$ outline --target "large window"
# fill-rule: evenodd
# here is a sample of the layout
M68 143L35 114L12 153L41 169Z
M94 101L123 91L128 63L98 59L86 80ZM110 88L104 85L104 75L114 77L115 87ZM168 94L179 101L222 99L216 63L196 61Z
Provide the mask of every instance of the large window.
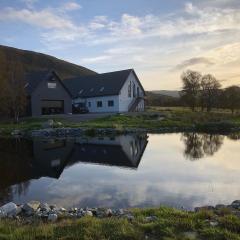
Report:
M97 101L97 107L100 108L102 107L102 101Z
M134 83L133 86L133 97L136 97L136 87Z
M109 100L108 103L108 107L113 107L114 105L114 101L113 100Z
M128 97L131 97L131 80L128 86Z
M48 88L56 88L56 82L48 82L47 84Z

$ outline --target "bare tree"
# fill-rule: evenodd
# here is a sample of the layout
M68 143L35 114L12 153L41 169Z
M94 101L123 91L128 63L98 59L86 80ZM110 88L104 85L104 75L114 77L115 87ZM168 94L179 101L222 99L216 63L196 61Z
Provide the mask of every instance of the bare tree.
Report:
M26 109L26 105L27 101L25 87L26 82L25 81L25 75L24 70L21 64L16 62L15 63L13 62L11 67L8 71L7 82L7 90L6 88L7 99L6 104L8 108L9 114L13 117L16 124L19 120L19 116L24 113Z
M204 109L204 107L206 107L208 112L210 112L214 105L216 105L221 85L217 79L212 75L210 74L209 74L202 76L200 85L201 87L200 93L201 105L203 111Z
M198 103L199 92L200 88L201 74L195 71L187 70L187 71L183 73L181 77L183 84L183 88L181 97L184 102L193 110L191 111L195 111L195 109Z
M224 106L232 111L232 115L235 111L235 110L240 108L240 87L236 86L231 86L227 88L226 88L223 93L224 105Z

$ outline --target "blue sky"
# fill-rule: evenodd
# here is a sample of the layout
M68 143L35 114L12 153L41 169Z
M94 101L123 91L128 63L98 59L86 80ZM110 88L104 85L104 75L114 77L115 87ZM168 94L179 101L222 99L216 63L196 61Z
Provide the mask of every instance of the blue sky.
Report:
M220 80L223 86L227 86L231 84L240 84L240 0L205 0L199 1L167 0L47 0L0 0L0 44L49 54L68 61L88 67L98 72L104 72L130 68L134 68L146 89L151 90L168 89L177 90L181 88L180 74L187 69L191 69L206 73L212 73Z

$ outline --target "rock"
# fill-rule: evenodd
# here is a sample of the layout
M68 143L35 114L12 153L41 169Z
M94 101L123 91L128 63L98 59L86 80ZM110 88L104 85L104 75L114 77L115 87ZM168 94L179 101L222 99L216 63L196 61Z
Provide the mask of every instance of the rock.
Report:
M39 207L41 211L44 211L49 212L50 210L50 206L46 203L41 203Z
M7 217L16 216L19 212L20 211L15 203L11 202L9 203L8 203L4 205L0 208L0 216L3 217Z
M231 206L234 208L239 209L240 207L240 200L236 200L232 202Z
M49 214L48 217L48 221L54 222L58 219L58 215L56 214Z
M216 209L212 206L204 206L202 207L196 207L195 210L196 212L203 211L208 211Z
M15 136L19 136L23 134L22 133L21 130L16 129L12 131L11 134L11 135Z
M105 213L107 215L105 216L111 217L113 214L111 209L106 209Z
M214 221L210 221L209 225L210 223L210 226L214 227L218 226L218 222Z
M40 206L40 202L36 201L31 201L29 202L24 204L22 208L28 215L31 215L35 213Z
M91 216L92 218L93 214L90 210L88 210L84 212L84 216Z
M50 119L48 120L42 124L42 128L52 128L54 125L54 120Z
M116 211L116 215L120 215L120 216L124 214L124 210L123 209L119 209Z
M215 209L219 210L227 207L226 206L226 205L223 204L219 204L215 206Z
M131 222L134 220L134 216L130 214L127 214L125 217Z
M149 216L144 219L148 222L152 222L157 220L159 219L155 216Z
M50 205L50 209L53 210L53 209L57 209L57 206L55 204L51 204L53 205Z

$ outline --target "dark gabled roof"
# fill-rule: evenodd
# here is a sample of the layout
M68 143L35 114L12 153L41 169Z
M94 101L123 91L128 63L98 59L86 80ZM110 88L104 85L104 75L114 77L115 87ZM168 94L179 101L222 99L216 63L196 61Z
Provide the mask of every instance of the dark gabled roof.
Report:
M126 168L137 169L140 162L142 156L140 156L138 160L134 163L129 158L124 151L120 145L107 145L101 144L103 145L95 144L75 144L73 152L69 162L67 164L68 167L80 162L85 163L89 163L103 165L121 167Z
M26 91L28 95L31 95L33 92L37 87L40 83L42 81L46 80L51 77L49 76L55 75L55 76L62 85L64 88L68 93L71 97L71 94L66 86L65 86L60 78L57 73L53 70L46 70L44 71L34 71L26 73L25 78L26 83L25 88Z
M25 88L27 92L29 95L34 91L41 81L45 80L50 74L50 71L46 70L47 71L35 71L26 73L25 77L26 83Z
M120 91L127 79L130 73L135 71L132 69L128 69L126 70L106 73L93 75L89 76L83 76L64 80L64 84L69 90L74 98L79 97L84 97L82 98L88 97L107 96L114 95L118 95ZM134 72L135 76L137 75Z

